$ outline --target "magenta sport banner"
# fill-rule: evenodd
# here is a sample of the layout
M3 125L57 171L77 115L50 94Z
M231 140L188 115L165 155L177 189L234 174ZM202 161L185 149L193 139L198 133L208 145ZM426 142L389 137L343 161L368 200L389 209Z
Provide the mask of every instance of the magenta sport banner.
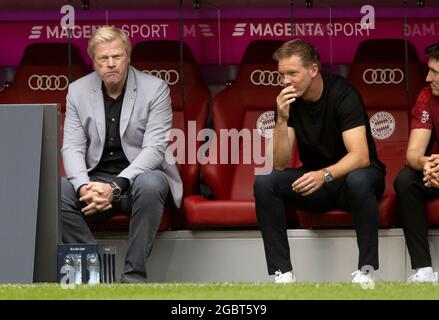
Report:
M321 53L323 63L350 63L353 59L356 48L361 41L374 38L406 38L416 46L421 60L425 60L423 49L429 44L439 40L439 17L416 17L407 19L405 25L404 18L398 17L376 18L374 29L363 29L359 18L333 18L304 19L294 18L293 28L289 18L271 18L263 20L256 18L237 18L217 19L213 18L199 19L184 19L182 31L184 41L190 46L199 64L239 64L242 55L249 42L258 39L290 39L293 33L298 37L307 39L316 45ZM62 28L60 22L56 20L16 21L12 19L0 20L0 34L2 38L2 48L0 56L0 66L17 66L24 50L27 45L39 42L68 42L67 30ZM178 18L162 19L111 20L109 24L122 28L129 36L134 44L141 41L168 40L180 40L180 27ZM105 24L105 20L90 20L76 21L72 34L72 42L81 48L85 60L90 63L86 51L87 42L95 28Z

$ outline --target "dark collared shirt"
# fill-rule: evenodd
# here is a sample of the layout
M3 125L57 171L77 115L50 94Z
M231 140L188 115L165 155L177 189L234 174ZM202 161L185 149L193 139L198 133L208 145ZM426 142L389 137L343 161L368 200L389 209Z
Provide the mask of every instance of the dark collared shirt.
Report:
M123 101L126 87L126 83L120 96L114 99L108 96L103 82L102 84L102 89L104 100L104 102L106 125L105 144L102 156L97 166L93 171L93 174L101 174L106 176L110 175L115 177L113 181L117 183L121 188L124 193L129 187L129 180L125 178L117 177L116 176L130 164L124 153L121 143L120 130L120 120Z

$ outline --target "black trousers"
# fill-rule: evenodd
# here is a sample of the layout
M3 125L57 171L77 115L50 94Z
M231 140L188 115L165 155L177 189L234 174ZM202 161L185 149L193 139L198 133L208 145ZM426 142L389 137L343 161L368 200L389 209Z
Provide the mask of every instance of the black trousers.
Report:
M385 172L374 166L366 168L354 170L344 177L334 180L308 196L303 196L293 191L291 184L309 170L303 168L274 171L268 175L260 175L256 177L254 185L254 194L256 205L256 212L263 239L269 275L273 274L279 269L282 273L292 269L287 233L285 207L317 212L324 212L337 208L349 211L353 216L353 220L357 236L357 242L359 249L359 257L358 268L369 265L375 269L379 269L378 256L378 207L377 200L382 194L384 190L384 180Z
M394 183L394 187L396 192L398 214L400 215L407 246L411 260L412 268L432 267L428 241L428 226L426 208L426 201L439 197L439 190L435 188L429 188L424 186L423 180L423 173L411 168L403 168L399 173Z

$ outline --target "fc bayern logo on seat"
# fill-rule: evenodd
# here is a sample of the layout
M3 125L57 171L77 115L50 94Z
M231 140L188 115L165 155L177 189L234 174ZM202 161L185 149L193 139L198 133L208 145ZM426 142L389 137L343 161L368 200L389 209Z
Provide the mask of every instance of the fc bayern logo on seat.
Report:
M275 117L274 111L266 111L257 118L256 124L257 132L263 137L267 139L271 139L273 135L273 131L275 126L274 115Z
M373 138L381 140L388 139L394 132L396 124L395 118L391 114L387 112L382 111L374 114L369 120L372 134Z

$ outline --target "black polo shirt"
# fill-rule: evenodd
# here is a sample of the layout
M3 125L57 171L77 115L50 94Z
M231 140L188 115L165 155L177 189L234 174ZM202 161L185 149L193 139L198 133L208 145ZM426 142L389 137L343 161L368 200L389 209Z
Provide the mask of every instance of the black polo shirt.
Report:
M126 87L126 83L120 95L114 99L108 96L103 81L102 83L102 89L104 100L104 102L106 125L105 144L102 156L98 164L92 173L97 175L114 176L113 181L117 183L121 188L123 193L124 192L129 189L130 184L128 179L119 177L116 177L121 171L128 167L130 163L126 157L122 148L120 133L120 120L123 101Z

